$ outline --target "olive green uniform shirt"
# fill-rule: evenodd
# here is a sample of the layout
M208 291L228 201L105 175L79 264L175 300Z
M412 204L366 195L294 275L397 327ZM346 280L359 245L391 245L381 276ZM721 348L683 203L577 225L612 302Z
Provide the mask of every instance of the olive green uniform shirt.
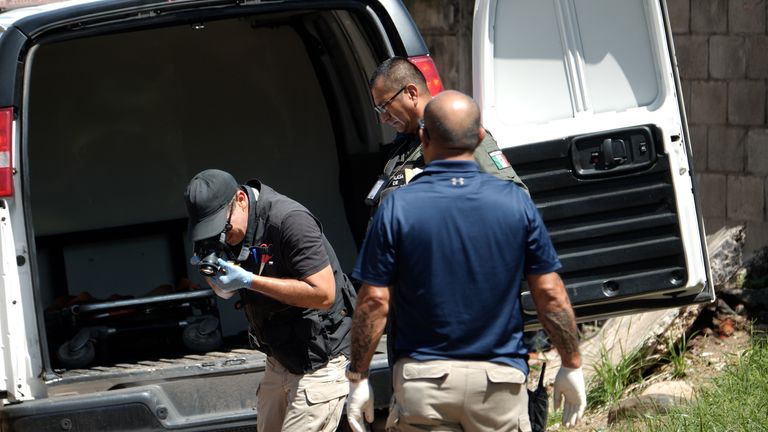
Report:
M378 198L373 205L375 207L390 193L396 189L403 186L409 182L417 170L422 169L425 165L421 151L420 141L417 134L399 134L394 143L398 146L386 164L383 175L387 179ZM528 189L504 156L491 134L486 131L485 137L475 150L474 155L475 160L483 171L493 175L500 179L514 182L530 195Z

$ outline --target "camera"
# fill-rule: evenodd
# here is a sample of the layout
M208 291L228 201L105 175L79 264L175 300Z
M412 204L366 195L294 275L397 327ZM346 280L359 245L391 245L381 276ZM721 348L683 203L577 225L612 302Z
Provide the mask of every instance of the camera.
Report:
M194 246L194 252L200 259L198 266L198 270L201 275L210 277L216 274L220 269L218 262L218 258L227 259L228 253L228 249L225 243L222 240L220 235L203 240L197 241Z

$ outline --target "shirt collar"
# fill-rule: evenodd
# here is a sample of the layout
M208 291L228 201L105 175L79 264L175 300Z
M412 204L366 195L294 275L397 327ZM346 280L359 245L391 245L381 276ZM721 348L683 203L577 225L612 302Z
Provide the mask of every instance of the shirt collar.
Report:
M436 160L426 165L424 170L425 172L436 173L449 171L454 172L458 171L475 172L480 171L479 165L473 160L470 161L466 160Z

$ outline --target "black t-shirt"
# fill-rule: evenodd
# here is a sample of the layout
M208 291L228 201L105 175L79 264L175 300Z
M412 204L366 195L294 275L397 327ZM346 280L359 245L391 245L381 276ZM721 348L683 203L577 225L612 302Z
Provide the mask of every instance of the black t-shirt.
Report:
M276 359L291 372L299 374L322 367L330 359L341 353L348 355L350 350L349 336L355 301L354 288L342 271L332 248L322 233L320 222L302 205L276 192L267 186L255 183L261 191L250 216L246 239L252 239L245 246L247 260L241 261L243 268L266 277L304 279L315 274L330 264L333 272L336 286L336 298L331 308L322 310L291 306L256 291L244 289L240 290L244 308L249 320L251 333L255 337L258 348Z
M277 269L280 274L282 270L288 273L283 275L277 274L278 277L289 277L297 279L303 279L317 273L329 264L329 260L323 242L322 232L315 219L304 210L295 210L286 214L281 224L281 250L277 251L282 258L282 265Z

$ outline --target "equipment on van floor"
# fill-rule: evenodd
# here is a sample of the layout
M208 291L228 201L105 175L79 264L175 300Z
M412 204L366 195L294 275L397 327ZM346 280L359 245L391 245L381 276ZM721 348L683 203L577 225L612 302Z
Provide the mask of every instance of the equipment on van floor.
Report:
M160 353L174 346L173 339L182 342L184 347L194 352L208 352L219 348L223 341L213 292L207 289L139 298L70 305L50 314L48 323L55 323L65 340L54 352L61 367L72 369L89 367L97 356L97 345L104 345L111 348L99 350L101 356L117 362L133 355L132 350L146 349L146 345L156 345L155 349ZM119 339L119 344L109 345L109 339Z

